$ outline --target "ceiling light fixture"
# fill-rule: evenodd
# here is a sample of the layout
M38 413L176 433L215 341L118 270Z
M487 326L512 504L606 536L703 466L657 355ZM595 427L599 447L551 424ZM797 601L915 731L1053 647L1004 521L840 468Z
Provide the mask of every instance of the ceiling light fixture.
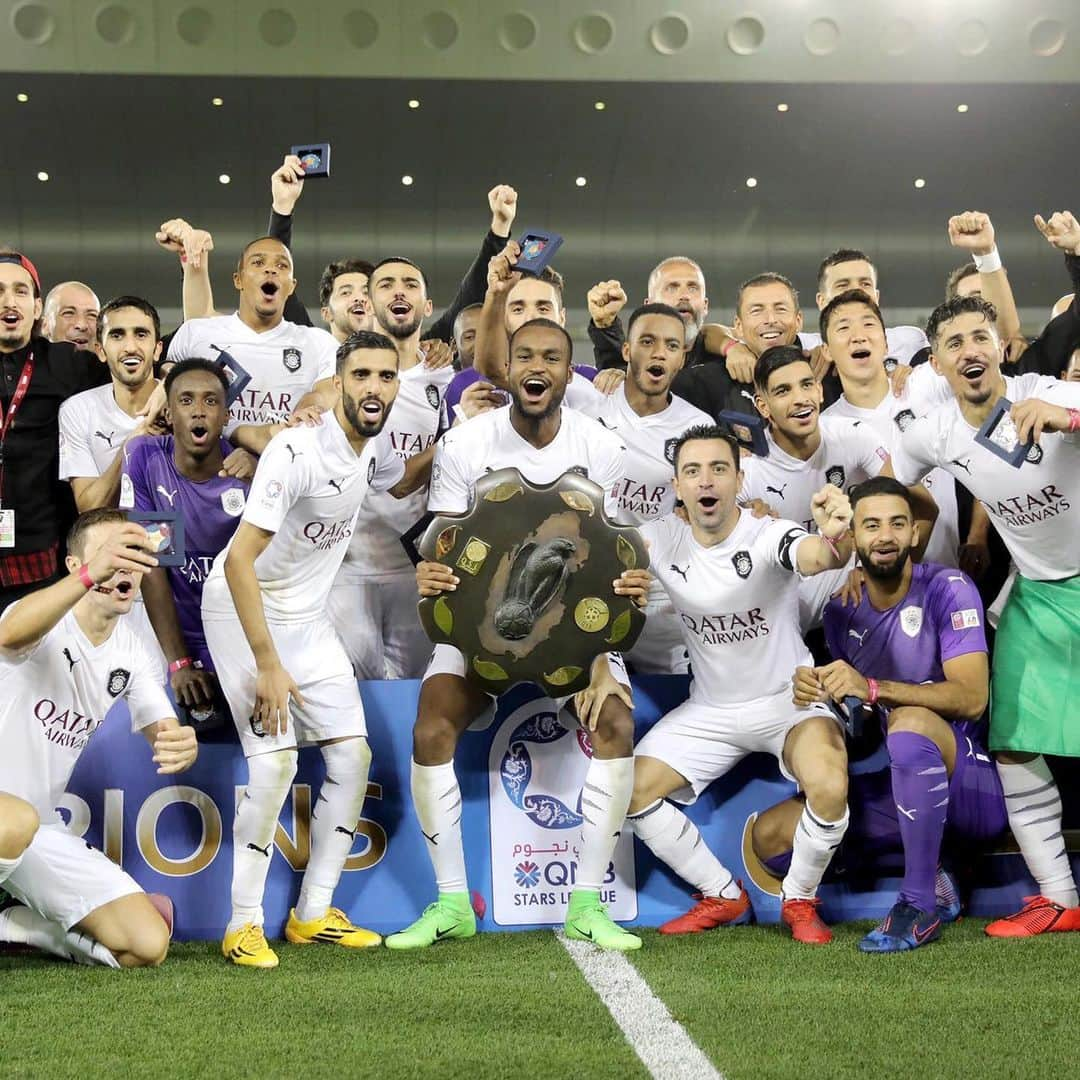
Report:
M606 102L599 100L594 103L594 109L597 111L604 111L606 108Z
M39 171L37 174L37 179L41 182L47 182L50 178L49 173L45 171Z
M401 183L405 186L411 186L413 183L413 176L406 174L401 177Z
M213 97L211 100L211 105L215 107L219 107L223 106L224 102L223 98L219 97Z
M407 104L409 109L414 110L419 108L421 104L420 99L410 99Z
M745 182L747 188L755 188L758 183L757 179L754 177L748 177Z
M957 105L957 112L962 114L968 112L970 106L962 103Z
M220 184L225 185L229 184L231 181L231 175L223 173L219 175L218 180Z
M29 100L29 95L24 92L19 92L16 96L17 101L20 103L27 103Z
M921 189L925 187L926 183L925 179L921 178L916 178L914 181L914 185L916 189Z
M576 186L581 187L585 187L587 184L587 178L583 176L578 176L575 181Z
M777 104L777 111L783 113L787 112L789 109L789 104L781 102Z

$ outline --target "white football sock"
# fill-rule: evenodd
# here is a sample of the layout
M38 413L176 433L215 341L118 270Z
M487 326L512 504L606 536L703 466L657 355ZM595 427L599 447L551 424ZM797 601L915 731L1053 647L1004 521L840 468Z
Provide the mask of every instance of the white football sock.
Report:
M355 832L365 798L372 755L366 738L358 737L320 747L326 768L326 776L312 810L310 835L311 841L310 855L296 908L296 919L306 921L324 916L330 908L332 897L355 839Z
M96 964L117 969L121 966L113 954L101 944L88 935L74 930L66 931L57 923L51 921L32 909L21 906L14 906L0 913L0 941L27 945L45 951L62 958L86 965Z
M782 896L783 900L800 899L813 899L835 850L842 840L848 826L849 815L846 807L842 818L835 822L827 822L814 815L807 802L796 828L789 870L782 883Z
M439 893L467 891L467 885L461 826L462 803L460 789L452 761L434 766L421 766L413 760L411 767L411 781L413 801L435 874Z
M659 800L627 819L636 834L655 855L698 892L707 897L740 898L741 889L730 872L708 848L694 823L667 800Z
M8 859L0 858L0 883L4 882L15 870L19 865L22 860L24 852L13 859Z
M591 759L582 788L582 808L581 847L574 888L599 891L607 874L616 842L625 819L633 788L634 765L632 756L612 759L601 759L595 756Z
M1062 804L1058 788L1043 757L1039 756L1027 762L1015 764L996 763L1004 792L1009 824L1029 870L1038 885L1040 893L1048 899L1067 907L1078 906L1078 894L1062 833Z
M234 931L249 923L261 926L263 922L262 900L267 876L273 854L273 841L279 815L295 775L297 764L297 750L282 750L254 756L248 759L249 780L236 812L233 834L232 916L226 931Z

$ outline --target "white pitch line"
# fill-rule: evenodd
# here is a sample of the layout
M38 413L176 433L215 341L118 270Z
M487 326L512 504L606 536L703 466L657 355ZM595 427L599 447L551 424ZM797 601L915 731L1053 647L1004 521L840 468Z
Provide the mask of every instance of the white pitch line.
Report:
M588 983L606 1007L629 1043L654 1080L725 1080L717 1070L625 956L615 951L600 951L588 943L569 939L560 931L556 935Z

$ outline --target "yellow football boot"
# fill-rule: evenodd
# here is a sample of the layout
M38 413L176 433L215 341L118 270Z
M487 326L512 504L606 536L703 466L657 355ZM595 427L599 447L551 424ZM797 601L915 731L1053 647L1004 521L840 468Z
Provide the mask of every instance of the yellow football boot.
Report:
M268 969L276 968L279 962L278 957L267 943L262 927L249 923L234 931L227 931L222 942L222 954L236 965Z
M383 940L379 934L353 925L342 910L331 907L323 917L303 922L298 919L294 909L291 909L285 931L286 940L295 944L327 943L340 945L349 948L366 948L380 946Z

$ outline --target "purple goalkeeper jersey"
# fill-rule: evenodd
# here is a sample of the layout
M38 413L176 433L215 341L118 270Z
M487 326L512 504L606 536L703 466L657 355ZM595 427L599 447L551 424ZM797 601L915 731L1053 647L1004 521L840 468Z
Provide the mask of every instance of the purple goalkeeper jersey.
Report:
M126 448L121 490L121 505L140 511L166 511L179 513L183 522L186 558L185 565L167 569L182 631L192 657L201 660L208 669L213 669L204 635L201 616L202 589L215 557L226 546L239 524L245 505L249 485L247 481L216 476L201 482L192 481L178 472L173 459L174 440L172 436L158 437L141 437L131 441ZM222 455L227 456L234 449L225 439L221 439Z
M965 654L987 650L982 605L976 587L968 576L956 569L932 563L915 563L909 591L896 605L882 612L873 607L865 590L858 607L846 607L836 598L827 605L824 616L824 629L831 656L847 661L864 676L911 684L944 681L943 662Z

